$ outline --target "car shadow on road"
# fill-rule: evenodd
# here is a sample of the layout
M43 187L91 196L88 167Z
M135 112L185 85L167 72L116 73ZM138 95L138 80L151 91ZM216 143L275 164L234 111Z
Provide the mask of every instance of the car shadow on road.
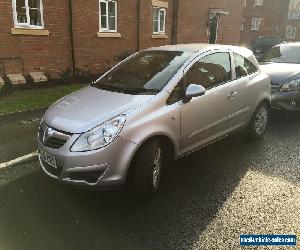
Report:
M98 248L151 249L184 249L189 248L215 216L247 170L247 164L243 164L244 155L248 153L247 143L237 135L175 162L172 170L165 174L164 183L159 194L147 201L138 200L124 192L101 192L73 189L57 184L39 172L32 173L0 188L0 196L5 197L0 206L1 242L12 244L13 248L22 246L22 249L31 249L36 246L47 246L51 249L94 249Z
M260 171L266 174L278 174L263 160L267 157L272 157L277 147L287 142L278 139L278 132L287 139L292 139L293 135L282 132L282 129L296 129L300 127L297 119L288 116L283 124L282 117L274 116L271 127L264 139L251 143L238 133L216 144L203 149L177 161L165 175L161 190L156 196L148 200L138 200L125 192L102 192L73 189L56 183L37 170L0 188L1 201L0 206L0 245L8 249L190 249L202 233L216 216L248 170ZM289 175L281 177L288 179Z

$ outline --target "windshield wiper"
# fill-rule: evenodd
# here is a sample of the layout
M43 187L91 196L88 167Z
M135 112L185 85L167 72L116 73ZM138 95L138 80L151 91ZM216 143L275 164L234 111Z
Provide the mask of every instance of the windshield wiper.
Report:
M128 94L137 94L148 93L152 93L156 94L160 92L160 90L158 89L149 89L142 87L135 87L133 88L116 86L102 83L103 84L93 84L92 86L97 88L110 91L123 93Z
M91 86L101 89L106 90L119 92L123 91L123 88L117 86L106 84L96 84L98 83L94 84Z
M158 89L149 89L142 87L137 87L133 88L126 88L126 91L125 89L123 90L129 93L134 93L138 94L145 93L152 93L156 94L160 92L160 90Z

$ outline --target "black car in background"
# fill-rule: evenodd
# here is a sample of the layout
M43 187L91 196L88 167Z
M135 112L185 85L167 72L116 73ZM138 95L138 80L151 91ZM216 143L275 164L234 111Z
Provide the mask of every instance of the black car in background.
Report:
M272 107L283 110L294 111L300 111L300 43L287 43L285 44L281 44L274 47L262 56L260 60L261 70L270 75L272 87L271 101L272 99Z
M251 42L250 47L256 57L259 58L270 49L275 46L284 42L284 40L278 37L271 37L261 36Z

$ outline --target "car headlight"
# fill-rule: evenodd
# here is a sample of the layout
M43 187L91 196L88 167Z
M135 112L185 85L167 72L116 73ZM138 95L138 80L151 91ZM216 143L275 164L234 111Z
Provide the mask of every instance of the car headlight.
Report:
M122 129L125 123L126 119L125 115L121 115L119 116L114 118L96 127L85 133L81 134L77 140L75 141L70 150L73 152L80 152L96 150L103 147L107 146L110 143L115 139Z
M282 93L283 92L291 91L300 90L300 78L298 79L296 79L288 82L284 84L283 85L281 89Z

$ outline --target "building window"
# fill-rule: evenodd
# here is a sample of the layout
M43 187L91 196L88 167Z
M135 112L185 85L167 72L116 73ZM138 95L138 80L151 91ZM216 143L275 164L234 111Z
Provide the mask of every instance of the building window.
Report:
M166 20L166 10L165 8L153 7L153 34L165 34Z
M254 2L254 6L262 6L263 4L263 0L255 0Z
M14 17L15 27L20 28L35 28L35 29L44 27L43 16L43 11L42 0L13 0Z
M100 23L100 32L117 32L117 1L100 0L99 3Z
M260 26L261 24L262 18L252 18L252 23L251 30L255 30L254 31L260 30Z
M294 39L296 36L296 27L288 26L287 25L286 34L286 38L289 38Z
M242 7L247 7L247 0L244 0L244 6Z
M298 1L290 1L289 7L288 18L290 20L299 20L300 18L300 2Z

